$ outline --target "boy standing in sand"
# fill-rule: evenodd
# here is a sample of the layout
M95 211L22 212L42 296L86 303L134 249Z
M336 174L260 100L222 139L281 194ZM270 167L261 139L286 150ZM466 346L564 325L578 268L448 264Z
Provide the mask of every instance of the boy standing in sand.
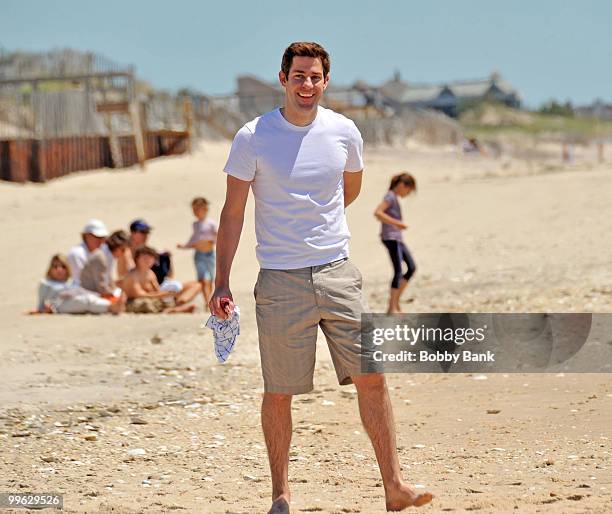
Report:
M175 292L161 291L155 274L151 269L157 259L157 252L149 247L143 246L136 249L134 257L135 267L126 274L122 284L122 288L127 297L126 312L137 313L168 313L193 312L196 305L179 304ZM170 304L163 300L171 299Z
M359 194L363 171L361 135L353 122L341 115L318 105L329 82L330 58L324 48L315 43L291 43L283 55L279 80L285 91L284 107L262 115L241 128L236 135L224 171L228 174L226 198L221 217L217 249L217 274L210 306L213 314L225 320L233 306L229 277L243 224L248 192L252 189L255 201L255 226L258 245L256 251L261 268L254 291L264 387L261 417L272 477L272 514L288 514L291 495L288 480L289 451L292 431L291 406L292 396L312 391L318 326L324 331L340 385L355 383L362 422L372 442L383 480L387 510L397 511L431 502L432 494L424 492L420 494L403 480L397 453L394 422L384 374L361 374L361 314L366 311L361 292L361 274L348 258L349 233L344 210ZM224 310L226 297L230 303Z
M212 285L215 275L215 253L214 249L217 235L218 227L215 221L207 217L209 209L209 203L204 197L197 197L192 202L192 207L193 213L197 220L193 222L193 232L191 238L184 244L177 244L178 249L194 249L194 260L198 281L200 282L205 301L205 310L210 302L212 294Z

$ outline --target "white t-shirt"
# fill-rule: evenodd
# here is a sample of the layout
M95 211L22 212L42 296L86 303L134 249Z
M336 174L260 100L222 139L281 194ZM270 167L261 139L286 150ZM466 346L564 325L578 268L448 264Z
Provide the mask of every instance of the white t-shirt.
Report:
M235 136L224 171L241 180L250 181L255 200L255 224L257 243L256 253L261 269L293 269L324 264L349 256L348 243L350 236L344 210L344 193L343 172L357 172L363 169L362 153L363 143L359 130L351 120L333 111L319 106L316 118L310 125L302 127L289 123L277 109L256 118L242 127Z

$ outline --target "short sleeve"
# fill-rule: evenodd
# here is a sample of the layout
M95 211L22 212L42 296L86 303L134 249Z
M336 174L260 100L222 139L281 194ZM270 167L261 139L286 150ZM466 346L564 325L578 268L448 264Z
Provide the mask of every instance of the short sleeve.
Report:
M363 154L363 141L360 132L352 120L350 123L348 141L348 152L347 159L344 170L348 172L358 172L364 169L362 154Z
M237 133L233 141L228 159L224 168L224 172L241 180L250 181L254 180L256 169L256 156L253 147L253 133L244 125Z
M394 195L393 191L389 190L384 196L383 201L384 201L390 205L393 205L395 202L395 193Z
M86 262L87 258L81 248L77 246L70 250L67 256L67 261L69 265L72 276L76 277L80 276L80 274Z

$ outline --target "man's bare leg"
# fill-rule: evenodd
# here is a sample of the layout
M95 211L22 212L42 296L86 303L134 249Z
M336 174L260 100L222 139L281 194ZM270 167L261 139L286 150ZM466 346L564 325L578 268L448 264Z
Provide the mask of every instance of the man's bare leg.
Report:
M376 456L383 481L385 492L387 511L399 511L411 506L420 506L430 502L434 496L429 492L418 493L402 479L396 444L396 436L392 408L387 389L385 377L381 374L366 374L352 377L358 393L359 408L362 422L371 440Z
M290 491L288 481L289 450L292 432L291 403L292 399L291 395L272 393L264 393L261 412L262 424L269 460L272 482L272 506L268 514L289 514Z

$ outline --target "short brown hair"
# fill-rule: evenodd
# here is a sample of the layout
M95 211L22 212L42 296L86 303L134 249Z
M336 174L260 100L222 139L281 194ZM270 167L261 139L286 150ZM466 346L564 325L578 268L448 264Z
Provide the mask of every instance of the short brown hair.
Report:
M157 259L158 257L158 253L152 248L148 246L140 246L142 247L138 247L135 251L134 257L135 263L139 258L144 255L148 255L153 257Z
M208 200L203 197L197 197L193 199L191 204L193 208L203 206L209 206L209 204Z
M129 237L123 230L119 230L114 232L107 238L106 243L108 247L111 252L120 247L125 246L127 247L129 242Z
M324 77L328 77L330 70L330 58L328 53L320 44L313 42L294 42L287 47L282 57L281 70L288 79L289 72L295 56L318 58L320 59L323 67Z

